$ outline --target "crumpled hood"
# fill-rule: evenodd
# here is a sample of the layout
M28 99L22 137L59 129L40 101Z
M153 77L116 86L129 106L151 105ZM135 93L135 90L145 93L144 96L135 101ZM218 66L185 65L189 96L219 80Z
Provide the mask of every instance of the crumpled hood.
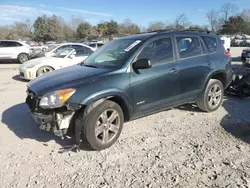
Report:
M51 72L45 74L35 79L28 84L28 88L35 93L40 96L45 94L45 93L61 89L64 89L72 87L76 87L77 85L86 81L92 81L87 79L90 77L95 78L94 76L95 76L106 73L111 71L111 69L94 68L85 66L75 65L76 66L72 66L61 69Z
M32 59L24 63L19 67L24 68L25 68L31 65L35 66L39 64L47 62L47 63L50 62L54 62L55 60L55 58L53 57L39 57L41 58Z

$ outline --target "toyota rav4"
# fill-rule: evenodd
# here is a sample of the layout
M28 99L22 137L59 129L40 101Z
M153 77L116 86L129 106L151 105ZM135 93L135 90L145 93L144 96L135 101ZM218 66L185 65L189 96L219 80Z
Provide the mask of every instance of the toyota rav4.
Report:
M223 44L219 36L208 32L188 30L162 31L149 32L112 40L101 47L80 64L42 75L28 84L26 103L34 120L39 124L41 129L52 132L56 135L63 137L73 131L77 145L82 141L93 150L101 150L110 147L118 138L122 130L124 123L151 114L187 103L196 103L199 108L207 112L212 112L219 108L222 102L225 88L229 85L232 79L231 59L225 51Z

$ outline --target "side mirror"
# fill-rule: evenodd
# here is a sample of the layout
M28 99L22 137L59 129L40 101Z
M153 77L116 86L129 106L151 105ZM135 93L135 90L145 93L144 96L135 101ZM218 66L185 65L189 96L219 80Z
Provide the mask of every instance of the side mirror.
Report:
M141 59L137 60L133 65L133 68L137 70L140 69L147 69L152 67L152 65L149 59Z

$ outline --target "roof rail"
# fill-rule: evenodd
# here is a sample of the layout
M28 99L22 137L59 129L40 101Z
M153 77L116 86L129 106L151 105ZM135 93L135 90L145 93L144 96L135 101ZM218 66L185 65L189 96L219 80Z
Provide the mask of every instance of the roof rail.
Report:
M203 32L209 34L213 33L212 32L208 30L204 29L163 29L159 30L155 30L148 32L142 32L139 34L148 33L158 33L173 32Z
M211 31L204 29L164 29L160 30L151 31L154 32L160 33L165 32L204 32L210 34L208 33L213 33Z

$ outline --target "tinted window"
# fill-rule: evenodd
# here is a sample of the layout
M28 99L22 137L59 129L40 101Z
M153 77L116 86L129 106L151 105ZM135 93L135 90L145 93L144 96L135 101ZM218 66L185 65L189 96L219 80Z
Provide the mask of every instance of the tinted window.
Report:
M67 48L70 48L72 46L70 45L66 45L62 46L55 50L54 52L57 53L57 52Z
M88 46L93 47L94 47L95 49L96 45L97 44L91 44Z
M12 41L1 41L1 47L17 47L22 46L20 43Z
M198 38L199 37L178 37L176 38L179 50L180 56L180 58L186 58L195 56L200 55L202 54L202 50L200 42Z
M148 59L151 61L152 65L157 65L168 62L173 61L174 58L173 53L173 48L171 38L166 38L162 39L159 39L152 42L146 46L138 56L137 59Z
M74 48L76 52L76 57L83 56L89 56L92 52L93 51L89 49L89 48L81 46L82 47Z
M208 53L213 53L217 51L217 43L216 38L213 37L203 36L202 39L203 40L206 47ZM223 44L224 44L224 42L226 41L222 40Z
M97 46L98 48L102 46L104 44L98 43Z

